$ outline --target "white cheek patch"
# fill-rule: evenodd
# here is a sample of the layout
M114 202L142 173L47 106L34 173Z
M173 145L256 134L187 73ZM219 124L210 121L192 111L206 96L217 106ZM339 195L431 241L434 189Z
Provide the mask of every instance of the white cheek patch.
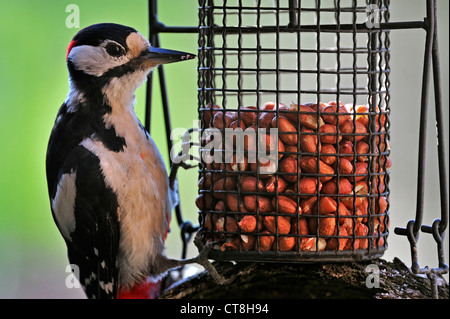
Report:
M70 52L68 59L73 62L77 70L82 70L84 73L98 77L104 74L108 70L116 67L126 63L129 61L129 56L127 55L119 57L112 57L108 54L103 46L97 46L81 45L73 48Z
M56 194L52 201L52 208L57 222L60 230L62 234L67 240L71 240L71 234L75 229L75 225L76 227L74 208L75 210L76 187L75 183L76 179L76 171L70 173L62 175L60 180L57 186Z

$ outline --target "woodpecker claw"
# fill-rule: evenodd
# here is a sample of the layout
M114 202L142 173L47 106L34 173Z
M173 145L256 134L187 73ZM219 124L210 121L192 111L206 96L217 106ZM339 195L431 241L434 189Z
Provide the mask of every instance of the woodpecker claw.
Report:
M193 165L187 164L182 160L178 160L180 161L176 161L176 163L172 163L171 169L169 177L169 184L171 189L174 189L174 186L176 179L177 172L180 166L181 167L185 169L185 170L193 168L197 166L198 165ZM177 156L175 159L176 159L179 157Z
M200 161L200 159L193 156L189 154L191 146L193 145L190 134L195 131L192 127L184 133L182 137L182 150L176 154L172 160L172 164L169 179L171 188L174 189L174 185L176 180L176 175L179 167L183 167L186 170L195 167L199 165L190 165L185 162L188 160L196 160Z
M208 242L204 245L202 240L201 235L204 231L204 229L200 229L197 233L194 239L194 243L199 251L199 255L195 258L197 263L203 266L208 272L212 278L217 284L221 285L225 285L233 282L236 276L234 275L227 279L218 273L216 269L208 259L209 254L212 249L217 242Z
M209 260L208 257L209 253L213 248L216 243L214 242L209 242L202 246L203 247L201 251L199 251L199 255L195 258L198 260L196 262L204 267L208 272L211 277L214 281L215 282L220 285L225 285L230 283L234 281L235 277L235 275L233 275L229 278L227 279L218 273L218 272L214 266Z

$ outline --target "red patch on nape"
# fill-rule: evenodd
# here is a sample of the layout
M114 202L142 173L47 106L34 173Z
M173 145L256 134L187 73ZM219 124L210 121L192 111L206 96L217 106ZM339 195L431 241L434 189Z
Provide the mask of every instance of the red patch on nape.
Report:
M69 55L73 47L76 46L77 41L76 40L72 40L69 44L68 48L67 46L67 50L66 61L67 61Z

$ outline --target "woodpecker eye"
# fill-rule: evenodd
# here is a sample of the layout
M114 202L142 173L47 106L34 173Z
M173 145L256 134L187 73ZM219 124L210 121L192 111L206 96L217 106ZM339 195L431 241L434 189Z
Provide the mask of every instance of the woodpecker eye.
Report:
M120 56L125 54L125 49L121 46L115 43L109 42L105 47L106 50L109 55L116 57Z

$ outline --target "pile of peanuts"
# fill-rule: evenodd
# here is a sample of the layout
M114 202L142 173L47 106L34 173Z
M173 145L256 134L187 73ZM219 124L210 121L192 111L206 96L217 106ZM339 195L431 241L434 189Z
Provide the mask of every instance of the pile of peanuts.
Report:
M230 161L203 163L200 170L198 185L200 194L195 201L200 213L200 224L205 230L205 241L217 242L221 250L260 251L300 251L351 250L384 247L389 225L387 175L391 165L386 120L387 112L377 107L375 113L366 106L349 107L341 103L331 102L324 104L285 105L267 102L261 110L254 107L242 107L238 110L227 110L216 105L199 110L203 129L214 129L224 132L224 128L278 129L278 140L274 140L271 135L259 134L257 138L265 140L268 151L276 150L277 158L273 161L249 161L247 156L238 161L234 158ZM251 136L245 136L244 145L245 152L250 152L255 142ZM275 171L263 173L258 168L277 163ZM224 142L223 147L234 148Z

